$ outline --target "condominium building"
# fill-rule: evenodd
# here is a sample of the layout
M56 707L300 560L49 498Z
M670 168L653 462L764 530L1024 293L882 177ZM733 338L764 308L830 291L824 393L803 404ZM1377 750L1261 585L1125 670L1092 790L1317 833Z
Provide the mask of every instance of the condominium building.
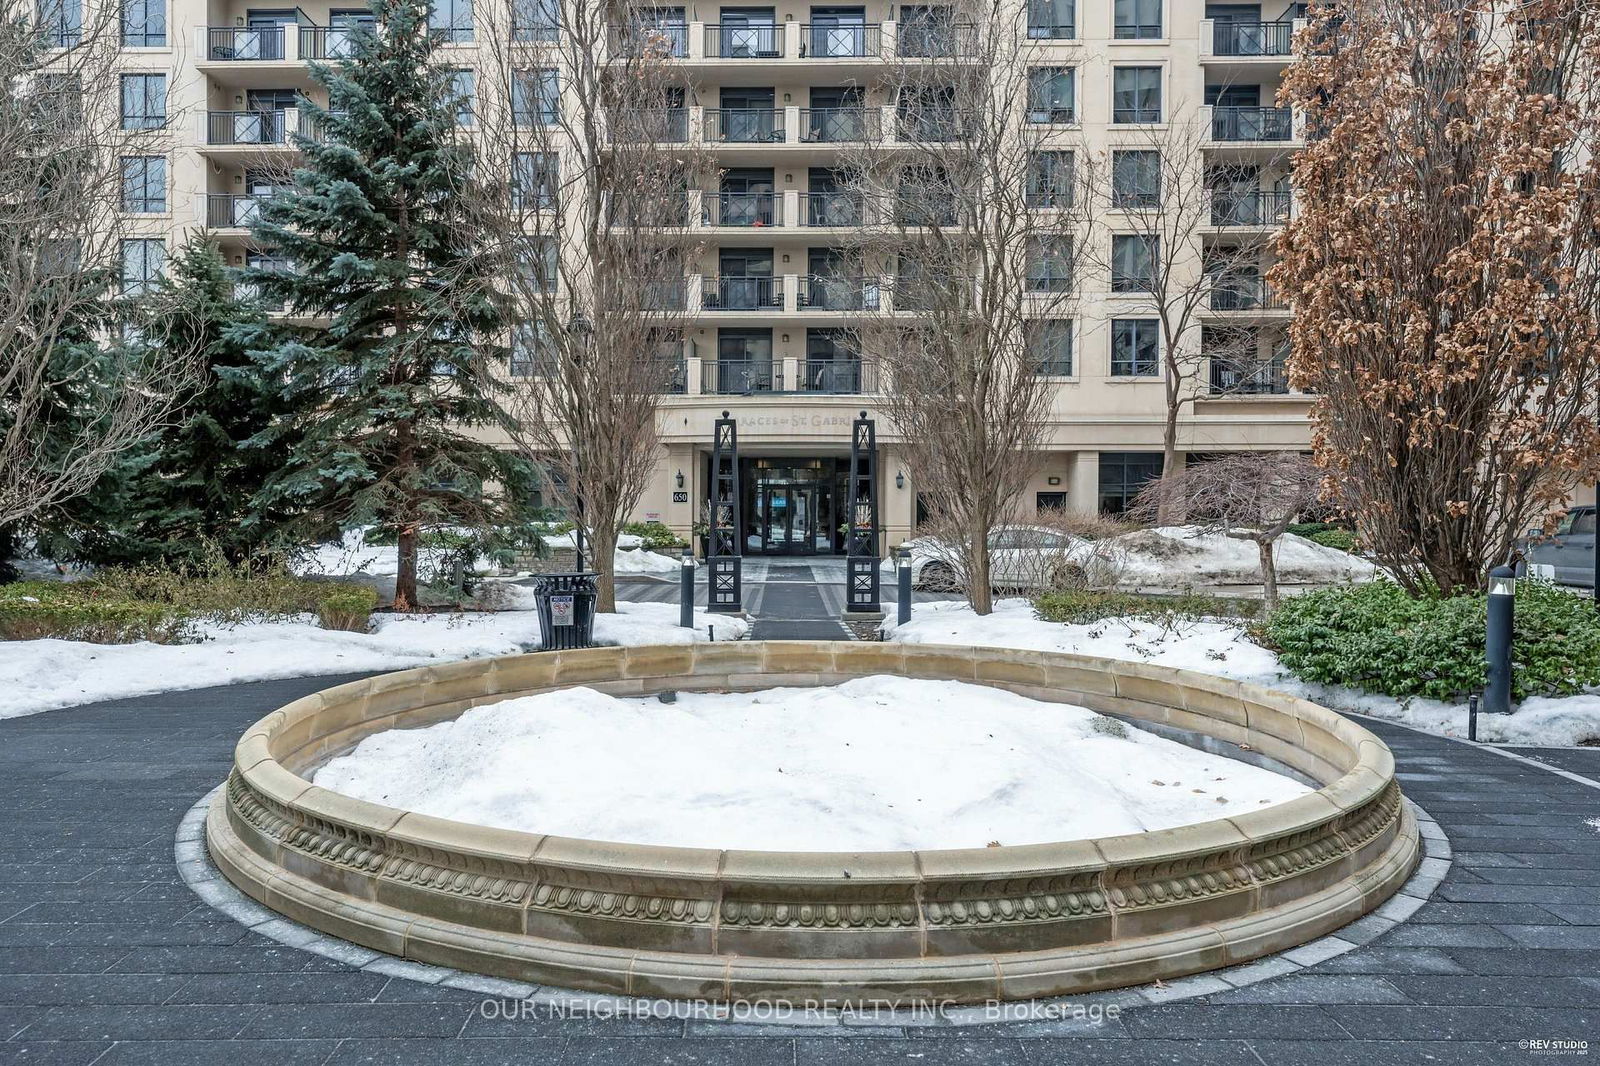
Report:
M873 413L886 378L841 342L878 297L874 284L841 280L834 265L860 215L837 184L840 153L868 139L890 136L895 102L884 97L880 73L900 58L959 54L962 35L937 4L772 2L761 4L653 3L650 10L692 85L681 104L682 135L710 145L719 169L713 186L692 194L708 250L685 287L689 313L681 366L660 406L662 461L635 514L689 534L707 495L713 421L725 411L737 419L746 551L753 554L839 553L851 422L862 411ZM1118 196L1140 196L1141 159L1168 124L1193 123L1208 216L1192 235L1196 270L1211 270L1211 251L1276 228L1293 208L1284 166L1298 133L1292 114L1274 104L1300 5L1162 0L1032 0L1024 48L1034 72L1028 119L1055 143L1106 161L1106 181L1119 183L1096 228L1115 271ZM147 129L146 146L125 160L124 209L131 217L123 267L132 285L159 269L161 255L198 227L213 233L234 265L269 262L272 251L253 247L247 231L256 203L285 180L301 118L295 102L314 91L305 62L346 53L352 26L372 16L363 6L308 0L300 7L256 7L239 0L122 0L121 112L125 129ZM1045 456L1021 504L1021 518L1043 510L1118 511L1160 466L1165 401L1158 325L1144 300L1107 277L1083 276L1076 318L1051 333L1038 365L1053 387ZM1197 397L1181 414L1178 445L1185 454L1307 447L1307 400L1288 391L1282 370L1288 313L1261 282L1266 265L1230 262L1213 281L1191 327L1219 353L1196 377ZM918 488L889 426L880 421L880 519L888 545L914 533ZM470 89L475 51L473 0L440 0L433 18ZM1240 338L1260 357L1240 358Z

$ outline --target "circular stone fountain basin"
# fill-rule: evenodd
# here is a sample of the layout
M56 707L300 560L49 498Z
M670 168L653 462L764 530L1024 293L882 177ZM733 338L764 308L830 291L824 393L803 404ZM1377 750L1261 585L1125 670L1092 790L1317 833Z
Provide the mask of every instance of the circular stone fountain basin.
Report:
M1388 749L1366 730L1322 707L1246 684L1183 671L1061 654L963 647L829 642L739 642L545 653L416 669L333 688L290 704L257 723L239 742L224 801L213 805L206 830L212 856L231 881L264 904L318 929L398 956L546 984L646 996L891 1002L1025 998L1137 983L1235 964L1322 936L1378 905L1403 883L1418 859L1417 826L1401 800ZM985 847L919 847L900 850L744 850L730 845L668 846L477 825L346 795L308 781L378 733L448 724L473 707L580 686L620 698L663 692L740 692L855 683L883 675L985 686L1052 705L1065 730L1085 707L1208 751L1284 772L1315 787L1291 799L1152 831ZM644 801L621 780L598 788L622 807ZM670 705L638 704L670 718Z

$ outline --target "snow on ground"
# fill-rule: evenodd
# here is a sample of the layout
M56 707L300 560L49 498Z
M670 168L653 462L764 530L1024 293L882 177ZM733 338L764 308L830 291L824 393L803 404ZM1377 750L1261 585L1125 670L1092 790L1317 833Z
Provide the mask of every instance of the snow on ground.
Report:
M1340 710L1400 721L1440 735L1467 737L1467 705L1420 699L1403 700L1342 687L1310 684L1298 680L1282 667L1275 654L1250 640L1242 626L1228 622L1178 622L1168 625L1134 619L1104 620L1090 624L1063 624L1040 620L1026 599L999 600L992 615L980 619L964 601L915 604L912 621L903 628L888 620L883 627L888 639L912 643L975 645L1064 652L1149 663L1229 677L1260 684ZM1478 736L1482 741L1524 744L1573 745L1582 739L1600 736L1600 692L1568 697L1536 697L1523 701L1512 716L1480 715Z
M636 550L628 551L618 550L614 557L614 574L640 574L644 573L667 574L679 572L682 565L681 560L652 550L640 548Z
M380 732L317 771L313 782L325 788L403 809L517 830L635 843L757 850L857 851L985 847L1136 833L1235 815L1306 794L1308 788L1284 776L1118 725L1081 707L1046 703L982 686L879 675L822 688L783 688L751 693L679 693L676 704L613 697L585 688L525 697L470 710L456 720L421 729Z
M452 660L514 654L538 647L539 623L532 609L503 611L373 616L372 632L364 634L325 630L309 620L201 627L204 642L184 645L135 644L105 645L60 640L0 641L0 719L96 701L249 681L350 672L393 670ZM707 640L707 625L714 625L716 640L740 639L749 628L742 619L696 612L696 630L679 628L677 604L618 602L619 613L597 615L594 636L598 643L620 645L683 643ZM531 607L532 590L509 585L515 606Z
M1123 534L1112 541L1117 547L1122 586L1178 587L1223 584L1255 584L1262 581L1258 548L1254 542L1227 537L1219 533L1203 533L1192 527L1160 527ZM1274 554L1279 581L1288 584L1331 584L1373 580L1376 570L1372 563L1349 553L1289 533L1277 539Z

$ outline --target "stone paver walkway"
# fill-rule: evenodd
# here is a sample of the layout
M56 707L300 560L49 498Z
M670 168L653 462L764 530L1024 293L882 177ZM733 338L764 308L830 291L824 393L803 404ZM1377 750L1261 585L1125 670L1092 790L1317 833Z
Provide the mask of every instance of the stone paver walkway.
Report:
M280 703L349 678L322 677L129 699L0 722L0 1066L17 1063L271 1066L278 1063L346 1064L645 1063L809 1066L835 1063L990 1064L1126 1063L1243 1064L1525 1063L1552 1057L1518 1044L1569 1038L1600 1045L1600 828L1600 790L1525 761L1380 723L1368 723L1395 748L1405 790L1442 825L1454 846L1454 862L1431 902L1365 946L1295 974L1183 1002L1130 1008L1113 1020L1022 1023L974 1028L782 1029L700 1021L515 1018L475 993L352 969L265 939L202 904L180 880L173 862L173 836L184 813L223 777L234 741L245 726ZM1583 775L1588 754L1516 749Z

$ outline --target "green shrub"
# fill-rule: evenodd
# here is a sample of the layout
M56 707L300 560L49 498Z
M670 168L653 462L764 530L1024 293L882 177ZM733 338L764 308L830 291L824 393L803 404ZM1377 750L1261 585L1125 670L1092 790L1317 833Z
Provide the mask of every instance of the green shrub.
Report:
M625 524L622 531L642 538L642 548L649 550L680 548L684 546L684 542L679 538L664 524L658 521L632 522Z
M114 589L87 582L64 583L32 582L0 586L0 640L59 639L114 644L148 641L159 643L180 643L193 638L189 619L183 611L172 606L132 600Z
M1325 546L1348 552L1353 552L1356 545L1355 535L1351 531L1335 528L1331 528L1313 533L1307 538L1316 543Z
M1439 700L1459 700L1484 686L1486 667L1484 652L1486 602L1483 594L1413 598L1394 583L1381 581L1365 585L1318 590L1287 599L1263 627L1263 640L1276 650L1285 666L1304 681L1348 686L1397 697L1417 696ZM1540 582L1524 581L1519 584L1513 640L1514 696L1571 694L1600 683L1600 619L1589 602Z
M369 629L371 614L377 605L379 597L375 589L359 586L341 585L326 589L317 604L316 610L321 627L330 630L340 630L363 633Z
M224 624L272 621L315 611L329 583L298 576L279 567L254 569L247 565L232 566L218 560L201 565L166 568L153 565L128 568L102 568L81 585L112 591L129 600L170 607L190 618Z
M1151 596L1132 593L1075 589L1046 592L1033 600L1038 617L1046 621L1075 624L1089 624L1106 619L1131 618L1156 621L1175 620L1202 620L1219 618L1251 618L1259 611L1260 602L1252 599L1225 598L1193 593L1171 596Z

